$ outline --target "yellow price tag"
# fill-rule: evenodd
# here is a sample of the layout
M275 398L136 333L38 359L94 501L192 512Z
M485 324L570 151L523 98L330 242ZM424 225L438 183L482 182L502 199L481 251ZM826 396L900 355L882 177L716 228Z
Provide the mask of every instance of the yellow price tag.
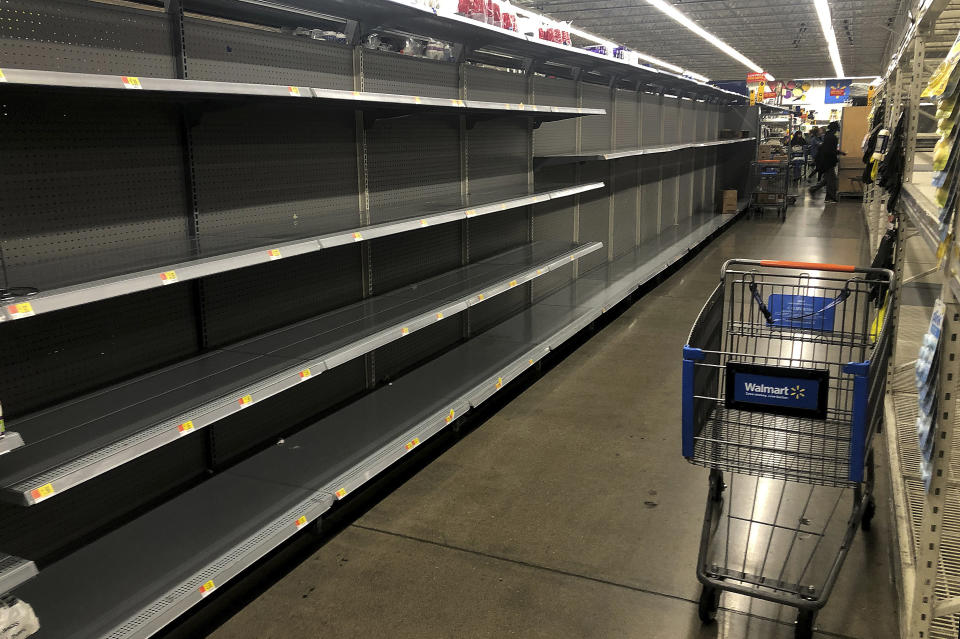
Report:
M270 260L281 259L282 257L281 251L278 249L269 249L268 252L268 257Z
M304 516L300 516L295 522L295 524L298 529L307 523L307 518Z
M502 377L498 377L495 387L498 390L502 388L503 382Z
M312 375L311 369L307 368L300 371L299 374L300 379L302 380L310 378Z
M436 314L436 318L437 320L441 320L445 317L444 316L442 312L440 312Z
M403 327L401 330L401 336L405 336L409 334L409 328L407 327Z
M35 314L31 304L32 303L26 302L9 305L6 307L11 319L19 319L31 316Z
M299 88L300 87L292 86L288 86L288 91L291 96L298 97L301 95Z
M216 588L216 586L213 580L209 580L199 587L199 591L202 596L206 596Z
M477 215L477 211L474 209L470 209L466 211L466 217L471 217Z
M352 236L353 236L354 241L360 241L363 239L361 233L359 232L354 232Z
M408 452L409 451L416 447L416 446L420 444L420 442L419 438L415 438L405 444L405 448Z
M138 77L130 76L122 76L121 79L124 87L128 89L142 89L142 85Z
M251 395L246 395L238 399L238 402L241 407L246 407L252 403L252 399Z
M335 492L335 496L339 499L341 499L345 497L347 493L347 491L345 488L341 488Z
M515 287L517 284L517 280L513 280L509 282L509 286L511 287Z
M35 489L31 490L31 496L34 502L39 502L51 496L55 493L55 489L50 482Z
M421 104L421 98L418 96L414 96L414 100L416 104Z
M0 82L5 82L7 81L2 69L0 69Z
M191 421L187 421L177 426L180 437L181 436L188 434L194 430L194 423Z
M455 413L453 409L451 409L448 414L445 418L445 422L449 424L455 417Z
M178 281L178 277L175 271L171 270L160 274L161 283L164 285L175 283Z

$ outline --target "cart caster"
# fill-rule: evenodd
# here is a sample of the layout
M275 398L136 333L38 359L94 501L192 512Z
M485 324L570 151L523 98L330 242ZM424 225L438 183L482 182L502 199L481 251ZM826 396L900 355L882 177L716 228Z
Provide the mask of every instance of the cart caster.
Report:
M794 639L813 639L814 623L816 616L816 611L804 610L799 610L795 628Z
M698 605L698 616L702 623L707 624L715 621L718 609L721 592L719 588L708 586L703 586Z
M709 489L710 499L715 502L719 502L722 498L722 494L726 487L725 482L724 484L722 473L718 472L711 472L709 479Z
M872 520L876 511L876 505L875 501L872 497L868 500L861 518L861 527L863 531L868 532L872 529Z

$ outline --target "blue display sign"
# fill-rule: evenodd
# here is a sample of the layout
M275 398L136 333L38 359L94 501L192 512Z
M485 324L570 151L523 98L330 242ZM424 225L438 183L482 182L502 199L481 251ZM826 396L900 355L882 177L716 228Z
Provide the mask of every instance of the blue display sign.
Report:
M794 416L825 418L829 385L829 372L825 370L798 369L732 362L727 362L725 403L729 408Z
M834 331L836 300L832 298L814 296L771 294L767 306L771 314L771 324L780 328L810 330L829 332Z

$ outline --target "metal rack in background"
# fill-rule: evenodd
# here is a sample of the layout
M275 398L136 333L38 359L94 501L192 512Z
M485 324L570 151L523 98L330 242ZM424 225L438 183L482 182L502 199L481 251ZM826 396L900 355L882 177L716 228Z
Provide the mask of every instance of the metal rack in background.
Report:
M14 150L3 169L2 286L19 291L0 311L0 336L8 355L0 365L0 394L10 423L26 444L0 458L0 550L37 564L40 573L12 590L39 613L42 637L147 637L157 632L432 437L530 369L557 347L737 219L715 214L718 189L745 191L752 140L717 140L720 127L758 133L756 110L740 105L743 97L677 76L526 38L387 0L272 3L182 0L165 4L84 0L9 0L0 11L37 16L37 27L13 19L1 40L6 143ZM366 31L387 28L448 41L453 60L425 59L362 47ZM342 32L345 43L305 38L303 31ZM578 158L542 164L537 158Z

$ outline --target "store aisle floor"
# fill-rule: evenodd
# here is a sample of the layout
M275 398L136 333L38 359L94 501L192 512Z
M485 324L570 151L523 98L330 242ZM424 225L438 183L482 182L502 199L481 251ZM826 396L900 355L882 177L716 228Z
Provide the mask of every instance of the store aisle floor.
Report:
M649 293L481 426L366 513L215 632L214 639L390 637L632 637L648 639L698 637L783 639L793 636L794 610L724 594L717 624L701 626L695 610L700 588L694 572L706 492L706 470L686 464L679 452L681 346L700 307L716 283L723 260L736 256L864 263L868 258L858 202L823 207L822 196L791 208L786 224L767 219L740 221L654 291ZM888 489L881 453L877 519L872 533L859 532L831 600L818 619L819 636L879 639L896 636L895 593L890 579Z

